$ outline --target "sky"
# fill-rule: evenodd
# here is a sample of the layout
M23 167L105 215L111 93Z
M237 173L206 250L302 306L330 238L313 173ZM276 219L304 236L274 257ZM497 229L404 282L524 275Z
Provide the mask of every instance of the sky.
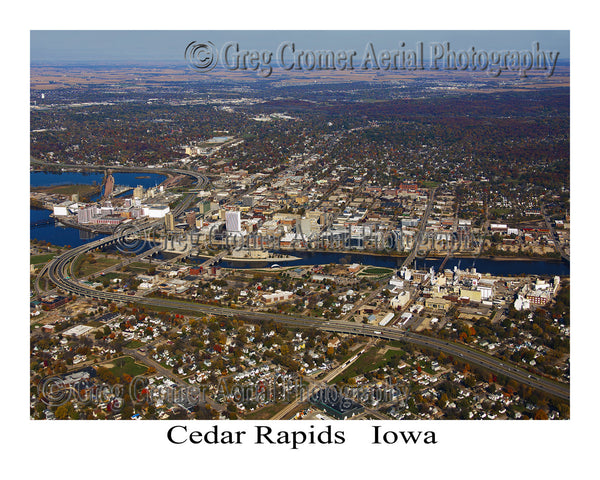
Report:
M439 31L414 30L410 31L345 31L341 30L321 31L257 31L245 30L241 31L129 30L31 30L30 41L31 65L76 64L117 64L130 63L185 64L184 53L186 45L193 41L212 41L219 50L225 42L238 42L241 48L250 50L254 49L276 51L279 44L285 41L295 42L297 48L309 50L355 50L362 52L368 42L372 42L376 49L397 49L400 42L405 42L407 48L414 48L417 42L424 42L426 59L432 42L449 42L453 51L465 50L473 46L478 50L494 51L505 50L531 50L533 42L539 42L542 50L560 52L560 60L570 59L570 34L568 30L540 30L536 31L516 30L459 31L455 30Z

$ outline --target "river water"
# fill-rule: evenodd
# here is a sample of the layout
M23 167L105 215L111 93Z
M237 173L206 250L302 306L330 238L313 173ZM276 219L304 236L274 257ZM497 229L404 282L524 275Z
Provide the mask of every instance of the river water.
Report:
M492 259L482 258L451 258L446 262L445 269L452 269L456 266L462 269L475 268L478 272L501 276L506 275L533 274L540 275L570 275L570 263L565 261ZM395 269L400 267L404 259L403 257L364 254L360 253L341 253L329 252L283 251L301 259L288 262L277 262L282 266L316 265L323 264L350 264L355 263ZM222 261L219 265L229 268L258 268L271 267L274 263L262 262ZM444 259L438 259L416 259L416 266L420 269L438 268Z

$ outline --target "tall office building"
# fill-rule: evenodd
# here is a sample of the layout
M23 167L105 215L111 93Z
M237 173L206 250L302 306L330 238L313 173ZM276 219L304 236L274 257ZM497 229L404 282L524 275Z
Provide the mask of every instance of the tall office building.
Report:
M94 213L94 207L90 206L90 207L79 208L77 215L77 219L79 224L86 224L91 223Z
M105 177L104 190L104 194L103 198L108 198L112 195L114 188L115 183L114 178L110 170L107 171L107 176Z
M228 211L225 213L226 231L229 232L241 232L241 216L239 211Z
M165 220L165 227L167 231L174 231L174 218L172 213L168 213L164 216Z
M198 203L199 212L202 214L204 214L210 211L211 209L211 205L210 201L202 201Z
M143 199L144 188L140 185L139 185L133 189L133 198Z
M194 229L196 225L196 213L195 211L191 211L186 213L186 221L190 229Z

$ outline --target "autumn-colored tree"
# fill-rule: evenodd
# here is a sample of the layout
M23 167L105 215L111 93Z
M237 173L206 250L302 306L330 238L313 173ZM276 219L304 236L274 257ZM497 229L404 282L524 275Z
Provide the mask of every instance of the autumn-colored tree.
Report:
M56 411L55 412L55 417L60 420L63 420L68 418L68 412L67 408L63 405L59 407L58 407Z
M535 414L534 419L537 420L547 420L548 418L548 416L544 410L540 409L538 409Z

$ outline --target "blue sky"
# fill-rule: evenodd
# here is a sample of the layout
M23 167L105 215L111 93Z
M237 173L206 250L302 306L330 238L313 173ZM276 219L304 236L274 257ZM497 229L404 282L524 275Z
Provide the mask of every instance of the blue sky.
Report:
M85 31L67 30L31 31L31 64L92 63L100 64L137 63L160 63L185 64L183 53L186 45L192 41L211 41L220 49L223 44L230 41L240 42L240 48L276 51L279 44L284 41L294 41L298 48L309 50L356 50L362 53L367 42L371 41L376 49L396 49L401 41L406 42L406 48L414 48L415 42L424 42L427 59L430 42L450 42L452 50L464 50L473 46L478 50L530 50L533 42L540 42L540 49L560 52L560 60L569 59L570 41L569 31L526 31L522 30L506 31L497 30L481 31L472 30L466 31L343 31L339 30L325 31L171 31L161 30L153 31L133 30L129 31L89 30Z

